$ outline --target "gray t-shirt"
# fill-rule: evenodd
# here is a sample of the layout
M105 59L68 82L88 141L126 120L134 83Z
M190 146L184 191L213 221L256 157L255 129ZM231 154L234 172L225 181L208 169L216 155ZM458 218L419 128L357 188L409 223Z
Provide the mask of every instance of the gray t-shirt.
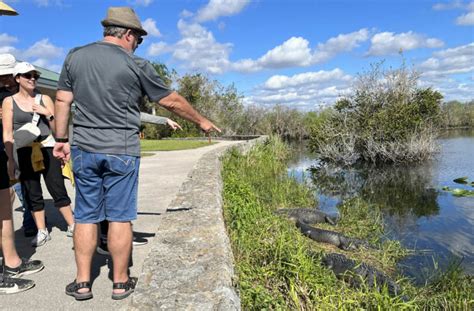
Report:
M13 128L14 132L24 125L32 122L34 114L33 112L26 112L21 109L18 105L14 98L12 96L13 114ZM39 115L39 119L36 125L40 130L40 137L35 141L41 141L47 138L51 133L49 122L44 115ZM40 105L45 106L42 97L40 100Z
M76 108L73 120L73 144L86 151L99 153L122 154L140 156L139 132L140 122L139 104L146 94L151 101L157 102L171 93L162 81L151 64L147 61L131 54L121 47L112 43L102 42L96 42L91 44L71 50L65 60L58 83L58 90L72 91Z

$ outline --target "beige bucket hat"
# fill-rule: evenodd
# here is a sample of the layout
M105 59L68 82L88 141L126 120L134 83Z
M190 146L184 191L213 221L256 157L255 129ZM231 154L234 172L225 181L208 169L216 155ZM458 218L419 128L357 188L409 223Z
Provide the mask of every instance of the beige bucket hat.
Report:
M128 7L109 7L107 13L106 17L101 23L104 27L109 26L116 26L136 30L139 34L143 36L147 35L147 32L144 30L138 17L132 8Z

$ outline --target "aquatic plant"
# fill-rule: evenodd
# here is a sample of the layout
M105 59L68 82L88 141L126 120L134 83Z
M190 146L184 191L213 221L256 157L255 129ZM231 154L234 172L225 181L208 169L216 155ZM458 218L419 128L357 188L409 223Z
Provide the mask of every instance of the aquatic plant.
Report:
M464 177L460 177L453 180L453 182L461 184L467 184L468 182L468 177L466 176Z
M453 196L462 197L469 197L474 196L474 191L472 190L463 189L459 188L451 188L447 186L443 187L442 186L442 190L449 192L453 194Z

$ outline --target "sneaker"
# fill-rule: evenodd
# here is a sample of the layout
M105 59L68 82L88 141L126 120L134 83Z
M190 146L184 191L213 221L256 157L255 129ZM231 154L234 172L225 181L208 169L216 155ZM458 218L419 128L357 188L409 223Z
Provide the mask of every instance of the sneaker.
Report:
M144 245L148 243L148 240L144 238L135 236L133 236L133 246L139 246Z
M96 249L97 253L101 254L102 255L109 256L110 254L108 250L107 241L107 240L100 239L99 245L98 245Z
M26 275L32 274L40 271L44 268L44 264L39 260L29 260L25 258L21 258L22 262L21 263L18 267L14 268L9 267L5 265L4 268L4 275L8 277L14 278L18 278L23 276Z
M35 238L33 239L31 243L33 247L38 247L44 245L47 241L51 240L51 238L48 231L45 229L39 229L37 234Z
M0 277L0 294L12 294L22 292L34 287L35 283L31 280L21 279L16 279L8 277Z
M73 224L67 227L67 237L73 237L74 230L75 226L75 224Z

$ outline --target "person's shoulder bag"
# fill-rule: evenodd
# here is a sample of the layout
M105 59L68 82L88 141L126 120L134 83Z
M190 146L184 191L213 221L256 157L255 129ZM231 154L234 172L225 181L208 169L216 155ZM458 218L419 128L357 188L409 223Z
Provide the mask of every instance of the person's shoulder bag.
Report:
M31 122L25 124L16 130L13 135L14 137L15 146L17 149L25 147L30 145L39 137L41 133L40 129L37 125L41 116L34 111L33 117ZM39 104L42 96L38 93L35 97L35 103Z

